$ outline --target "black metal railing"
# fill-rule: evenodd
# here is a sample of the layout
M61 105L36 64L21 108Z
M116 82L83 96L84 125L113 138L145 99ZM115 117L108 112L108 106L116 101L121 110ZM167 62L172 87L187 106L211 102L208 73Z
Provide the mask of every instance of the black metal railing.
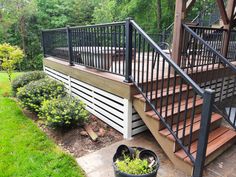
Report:
M69 61L68 47L68 43L67 38L68 38L67 33L67 29L65 28L57 28L59 29L55 29L42 31L42 40L43 44L42 44L45 57L46 56L52 56L63 59L63 60L67 60Z
M227 30L226 30L222 28L213 28L198 26L200 27L193 26L189 27L204 40L216 50L220 53L223 54L223 44L224 38L226 34ZM228 47L227 56L228 61L233 62L231 61L236 61L236 50L235 52L236 46L236 31L232 30L230 34L230 38ZM191 48L190 47L194 42L194 40L189 39L188 33L184 33L184 39L187 39L187 41L185 41L183 50L187 50ZM198 51L194 50L195 53L197 56L198 52L201 56L201 51ZM193 51L193 50L189 50L190 54L186 56L190 56ZM185 64L187 64L186 61ZM204 64L206 63L201 63Z
M131 20L126 22L127 39L126 43L128 48L127 53L127 70L126 81L135 83L134 84L145 99L148 106L153 112L153 116L156 116L160 119L164 126L163 128L167 128L177 143L179 147L183 149L194 165L194 176L199 177L201 176L204 164L210 124L212 111L212 104L214 100L214 91L210 90L203 90L175 63L162 50L134 21ZM191 146L192 142L196 141L198 138L198 148L196 157L192 155ZM196 135L194 131L193 125L196 120L200 120L200 133ZM134 51L134 57L131 56Z
M229 43L227 55L227 59L230 61L236 61L236 30L232 30L231 33Z
M184 39L185 43L190 43L189 48L183 48L181 66L185 71L193 80L201 86L204 90L209 88L216 91L215 104L214 102L215 107L236 130L236 88L236 70L235 63L230 62L229 59L224 58L221 53L217 49L213 48L210 41L206 40L206 37L199 35L194 31L186 25L183 25L185 33L185 38ZM186 59L186 56L191 63L185 64L184 60ZM218 39L215 40L218 41Z
M75 64L81 65L92 68L95 68L99 70L109 72L120 75L125 75L125 22L118 22L116 23L105 24L97 25L92 25L76 27L69 27L61 29L49 30L44 30L42 34L43 34L43 42L44 54L47 56L53 56L61 59L65 59L69 60L72 65Z

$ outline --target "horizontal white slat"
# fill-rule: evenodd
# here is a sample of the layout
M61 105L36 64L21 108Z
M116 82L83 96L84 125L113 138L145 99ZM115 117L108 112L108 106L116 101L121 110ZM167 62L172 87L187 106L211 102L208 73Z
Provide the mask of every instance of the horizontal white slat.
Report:
M62 73L47 67L45 67L46 72L47 70L60 76L64 78L65 79L67 79L67 75L66 75Z
M139 115L137 114L136 114L132 116L132 121L137 121L135 120L141 119Z
M147 128L146 126L142 126L140 127L139 127L135 129L132 130L132 136L142 132L148 129Z
M108 104L108 105L121 111L122 113L124 109L124 108L125 107L113 101L106 98L107 97L102 97L101 95L94 93L93 92L93 97L99 100L104 103Z
M73 83L71 83L72 88L75 90L82 91L83 92L87 95L91 97L93 96L93 95L92 91L88 90L85 88Z
M77 98L90 107L94 106L93 105L92 103L83 98L72 92L72 96L76 97Z
M111 120L115 122L121 126L123 126L123 120L122 120L115 116L111 114L105 110L102 109L95 105L94 104L94 109L102 114L107 117Z
M88 100L92 103L93 102L93 98L88 95L84 94L85 93L78 91L80 90L74 89L72 86L71 90L73 94L73 91L75 93L81 97L82 97Z
M46 73L52 77L53 77L63 82L64 83L68 84L68 80L65 79L53 73L47 72L46 70Z
M117 124L111 121L101 114L99 113L95 110L92 110L91 108L90 112L96 116L109 125L114 128L118 131L122 133L124 132L124 129Z
M100 95L104 95L104 96L109 98L113 100L122 104L124 104L124 100L121 98L115 95L109 93L105 91L99 89L90 85L77 80L73 78L71 78L71 81L80 85L94 91L95 92L99 93Z
M98 105L99 107L103 107L105 109L109 112L113 114L122 119L123 119L123 113L120 112L114 109L99 101L94 99L94 104Z
M144 123L142 120L137 120L139 121L132 122L132 128L134 128L138 127L145 124Z

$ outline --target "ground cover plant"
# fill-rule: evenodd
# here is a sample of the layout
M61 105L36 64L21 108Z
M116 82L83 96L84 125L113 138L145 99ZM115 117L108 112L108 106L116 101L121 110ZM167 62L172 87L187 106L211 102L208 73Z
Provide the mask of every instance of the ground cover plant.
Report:
M17 97L20 101L24 108L25 107L29 110L38 113L42 105L42 102L46 100L50 100L56 98L57 98L60 96L62 97L66 95L65 87L64 87L63 83L57 81L49 78L46 78L35 81L33 81L21 88L19 90L17 93Z
M81 169L77 165L74 159L70 155L66 154L55 145L32 121L24 115L16 102L12 99L8 97L3 96L4 93L10 92L10 84L7 77L9 77L4 73L0 73L0 122L1 120L0 129L0 176L8 176L21 177L32 176L43 177L47 176L60 177L83 177L84 175ZM16 73L12 76L15 77Z
M89 114L87 110L85 108L85 104L73 97L67 96L66 97L60 98L55 98L51 100L47 100L43 102L42 106L40 109L40 118L46 121L47 125L54 127L70 127L73 125L83 125L83 124L88 118Z
M18 89L28 84L29 82L41 79L46 77L46 74L42 71L30 71L32 72L27 72L18 76L15 78L13 80L11 86L12 84L12 90L14 95L16 95L17 89Z

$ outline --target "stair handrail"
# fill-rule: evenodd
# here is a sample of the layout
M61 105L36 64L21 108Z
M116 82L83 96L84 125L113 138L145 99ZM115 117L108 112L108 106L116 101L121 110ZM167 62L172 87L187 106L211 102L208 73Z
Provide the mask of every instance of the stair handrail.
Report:
M185 81L186 82L192 86L199 95L203 96L204 94L204 93L203 89L200 88L198 84L189 77L172 59L170 59L168 55L153 41L137 23L133 20L130 21L135 29L139 31L144 38L146 38L155 49L158 50L158 51L175 70Z

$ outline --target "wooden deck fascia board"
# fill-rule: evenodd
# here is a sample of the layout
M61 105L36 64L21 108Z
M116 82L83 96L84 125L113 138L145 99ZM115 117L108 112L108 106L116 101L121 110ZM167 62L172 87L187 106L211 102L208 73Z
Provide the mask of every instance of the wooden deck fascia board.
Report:
M70 76L81 81L101 89L114 94L123 98L130 99L131 99L133 95L137 93L135 86L132 84L123 82L124 78L124 77L113 74L106 72L102 72L95 69L93 69L78 65L72 66L69 65L68 62L59 60L51 57L46 57L48 58L44 58L44 66L48 67L62 73Z

